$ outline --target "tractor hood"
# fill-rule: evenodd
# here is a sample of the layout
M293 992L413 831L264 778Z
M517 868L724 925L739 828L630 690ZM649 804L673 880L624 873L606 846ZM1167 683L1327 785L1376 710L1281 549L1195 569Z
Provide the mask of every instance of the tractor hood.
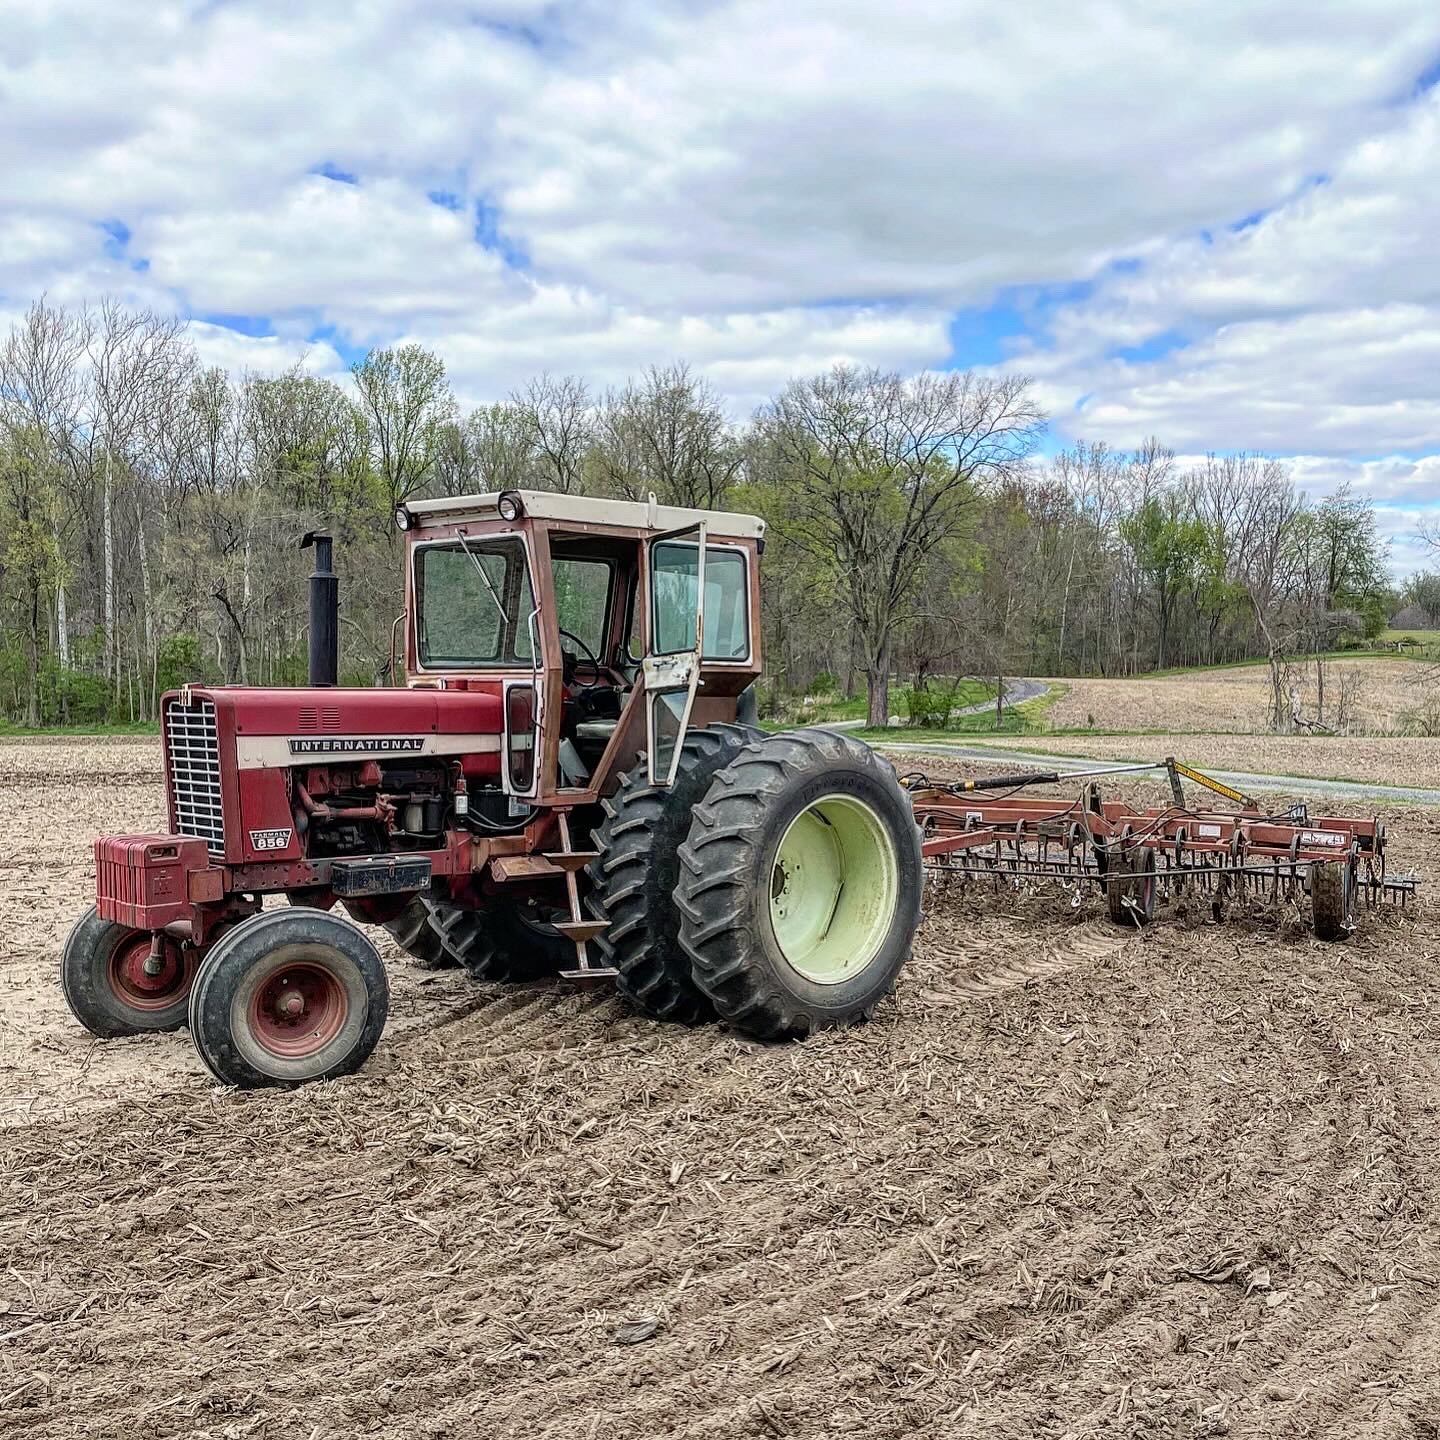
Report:
M162 713L171 826L174 833L206 839L212 859L234 864L262 860L287 861L299 858L289 774L291 770L335 767L367 761L422 764L459 764L470 780L494 779L499 773L503 703L489 690L204 687L188 686L164 696Z
M496 692L471 690L325 688L189 687L167 694L162 707L173 757L182 731L210 736L220 752L232 754L238 770L285 768L299 764L330 764L349 760L488 755L484 769L494 768L502 725L502 703Z
M385 752L384 740L411 741L437 735L498 735L502 727L502 706L498 694L465 690L413 689L217 687L190 691L213 702L218 716L227 715L236 737L281 737L298 742L289 748L295 755ZM335 739L365 742L351 746L333 746ZM410 745L397 743L392 753L404 753Z

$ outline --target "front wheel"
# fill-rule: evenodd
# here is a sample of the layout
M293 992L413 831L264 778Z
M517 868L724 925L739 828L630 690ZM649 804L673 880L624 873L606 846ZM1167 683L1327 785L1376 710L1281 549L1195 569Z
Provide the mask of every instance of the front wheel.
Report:
M911 949L920 914L923 876L920 837L909 799L889 766L860 741L829 731L803 730L766 738L749 746L714 779L703 802L696 805L688 839L682 847L677 903L681 916L680 941L691 962L694 979L722 1017L763 1039L798 1036L868 1014L890 990Z
M157 955L152 934L100 918L93 904L72 928L61 956L61 988L71 1012L90 1033L103 1038L176 1030L186 1023L189 992L195 975L195 950L163 934Z
M357 926L337 916L304 908L256 914L225 933L205 958L190 998L190 1028L198 1054L216 1079L243 1089L293 1085L353 1073L369 1057L382 1033L388 1013L389 985L377 950Z

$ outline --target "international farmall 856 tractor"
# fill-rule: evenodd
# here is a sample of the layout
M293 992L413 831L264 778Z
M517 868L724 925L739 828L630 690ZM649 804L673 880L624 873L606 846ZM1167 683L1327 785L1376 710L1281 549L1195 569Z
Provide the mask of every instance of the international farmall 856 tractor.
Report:
M921 836L910 799L890 768L861 742L817 729L767 737L755 727L754 685L761 671L758 566L765 528L758 518L630 502L513 492L409 503L396 514L406 540L403 689L336 688L336 581L323 535L311 584L310 688L185 687L163 698L162 724L170 834L101 837L96 843L97 903L73 928L61 960L64 992L79 1021L102 1037L189 1026L199 1056L218 1079L243 1087L292 1084L355 1071L378 1043L389 1007L386 973L365 927L381 925L422 965L460 964L482 982L610 978L645 1013L691 1024L717 1015L757 1037L789 1037L865 1014L890 990L918 923L922 887ZM291 902L263 911L266 894Z

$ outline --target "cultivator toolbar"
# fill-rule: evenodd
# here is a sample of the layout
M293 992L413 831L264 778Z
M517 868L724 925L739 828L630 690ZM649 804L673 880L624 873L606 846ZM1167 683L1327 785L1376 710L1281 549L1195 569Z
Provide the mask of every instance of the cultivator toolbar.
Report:
M1414 875L1392 876L1385 869L1385 826L1377 820L1311 815L1303 803L1271 814L1246 795L1170 758L1152 763L1063 772L1034 772L944 783L916 773L901 778L911 793L927 867L935 874L1026 888L1056 882L1072 892L1076 905L1089 885L1104 893L1111 918L1121 924L1147 924L1162 897L1204 896L1219 919L1232 898L1257 895L1276 900L1310 898L1314 932L1324 940L1343 939L1353 931L1358 904L1407 903L1418 882ZM1097 777L1158 771L1168 773L1173 803L1143 810L1101 796ZM1227 799L1235 809L1198 809L1186 803L1182 778ZM1028 787L1074 781L1086 782L1074 801L1020 795ZM998 792L996 798L977 798L981 792Z

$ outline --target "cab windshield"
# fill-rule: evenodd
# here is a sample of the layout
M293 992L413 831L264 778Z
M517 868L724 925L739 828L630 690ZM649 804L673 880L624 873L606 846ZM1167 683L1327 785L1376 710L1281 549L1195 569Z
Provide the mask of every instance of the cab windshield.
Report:
M524 544L516 537L425 545L417 548L415 562L418 658L425 668L512 668L531 665L530 618L535 608Z

